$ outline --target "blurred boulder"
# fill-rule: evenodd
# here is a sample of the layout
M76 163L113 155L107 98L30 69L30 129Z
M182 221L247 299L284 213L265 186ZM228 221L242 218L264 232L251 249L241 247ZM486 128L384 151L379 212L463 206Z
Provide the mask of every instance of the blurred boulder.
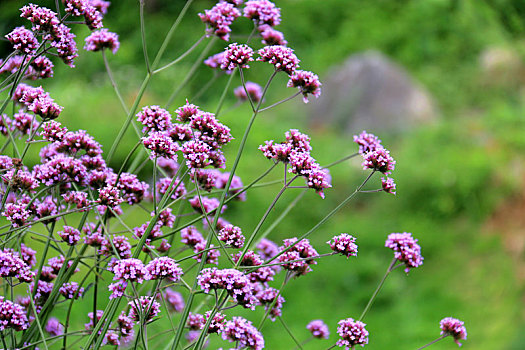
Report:
M427 92L413 80L405 70L380 53L371 51L350 56L341 66L336 67L323 78L322 95L310 110L312 114L311 119L315 126L321 127L325 125L339 128L350 133L355 133L364 129L372 131L383 130L399 130L406 129L417 123L435 120L437 113L431 98Z
M499 47L488 47L480 54L480 62L482 73L483 83L488 86L505 87L515 88L519 87L525 83L525 65L523 59L517 51L511 48Z

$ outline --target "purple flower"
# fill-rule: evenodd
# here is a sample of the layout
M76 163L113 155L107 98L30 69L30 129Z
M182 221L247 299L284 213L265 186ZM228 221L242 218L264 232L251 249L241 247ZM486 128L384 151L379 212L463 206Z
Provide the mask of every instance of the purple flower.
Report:
M144 133L152 131L167 131L171 126L171 114L166 110L156 105L144 107L136 116L138 121L144 125L142 132Z
M273 159L279 161L287 162L290 154L292 150L292 145L288 143L281 143L275 144L273 140L265 141L265 145L260 145L258 149L262 151L264 156L269 159Z
M353 135L353 141L359 145L359 153L363 155L369 152L374 151L379 148L382 148L381 141L378 137L373 134L363 131L358 135Z
M31 115L21 110L19 112L13 115L12 126L19 131L23 135L29 135L31 131L35 129L37 127L37 123L34 117Z
M95 29L102 28L102 14L93 6L89 0L65 0L65 11L75 16L83 16L87 25L89 29L93 30Z
M245 238L242 234L242 232L240 228L236 226L230 224L223 228L218 232L218 239L223 242L228 246L236 248L241 248L244 246Z
M383 176L381 179L382 186L382 190L388 193L394 194L395 196L396 192L396 185L393 179L389 177L386 178L386 180Z
M216 183L220 172L216 170L200 169L192 169L190 173L190 177L193 183L197 183L205 191L209 192L216 187Z
M19 305L8 300L4 299L4 297L0 296L0 331L3 331L9 328L11 328L16 331L20 331L24 330L28 328L29 324L26 314L26 312L23 307Z
M123 296L128 284L128 282L122 281L118 281L116 282L108 285L108 288L111 293L109 297L109 299L113 299L122 297Z
M247 276L235 269L224 269L220 270L216 268L205 268L201 272L197 277L198 284L204 292L208 293L212 290L226 290L231 297L244 307L254 309L257 301L252 292L251 284Z
M24 27L18 27L5 36L9 41L13 45L14 49L26 54L34 54L39 44L32 31L29 30Z
M161 168L166 171L169 176L173 176L176 173L180 166L177 162L171 159L161 157L157 159L157 165Z
M205 10L204 13L199 13L199 16L203 23L207 24L208 28L208 33L212 33L216 35L221 39L227 41L229 40L229 33L231 32L231 28L229 27L235 19L241 15L240 11L232 4L224 2L218 2L213 8L209 10Z
M43 56L39 56L34 59L30 64L30 69L28 71L28 78L33 80L40 79L52 78L54 74L53 69L54 65L47 57ZM31 69L34 71L32 73Z
M117 187L121 192L122 197L128 204L133 205L138 203L142 201L149 186L146 182L140 181L136 175L131 173L123 172L120 177L117 183L115 185L116 178L116 174L110 174L109 178L106 182Z
M25 6L20 9L21 13L21 17L28 19L33 25L33 31L38 32L51 32L56 31L57 27L60 22L58 18L56 13L52 11L47 8L43 7L34 4L30 4Z
M84 49L87 51L91 51L95 52L100 50L107 49L111 50L113 54L116 54L120 46L117 34L109 31L104 28L94 32L85 39L86 45L85 43Z
M193 117L201 113L198 106L189 103L189 102L186 98L186 104L178 108L175 112L177 116L177 120L181 122L186 122L190 121Z
M111 5L110 1L100 0L89 0L90 5L92 6L103 15L107 14L108 7Z
M88 315L89 319L90 319L89 323L85 324L84 325L86 330L90 331L93 330L94 326L94 321L93 323L94 316L93 312L89 312ZM103 315L104 311L102 310L96 310L96 314L97 324L98 324ZM102 333L100 329L98 333L99 335Z
M209 249L206 253L206 264L213 264L218 265L218 259L220 255L220 252L216 249L211 249L215 247L214 246L213 244L210 244ZM192 258L196 260L200 263L205 252L204 251L206 248L206 241L205 241L197 243L194 247L193 252L196 253L201 253Z
M59 290L60 294L61 294L67 299L73 299L73 298L77 299L82 297L83 296L84 288L79 286L77 282L68 282L63 285Z
M146 269L149 275L149 279L153 280L166 278L174 282L178 282L183 274L183 270L179 266L172 258L166 257L160 257L152 260L146 265Z
M60 106L40 87L36 88L26 87L20 99L20 102L26 105L27 109L37 115L41 116L43 120L50 119L56 119L64 108Z
M66 260L66 258L62 255L48 259L48 265L52 268L54 273L57 275L62 268ZM74 261L70 260L68 262L68 268L72 266L73 262ZM76 273L80 270L76 269L75 271Z
M166 209L161 212L160 211L158 222L160 225L172 228L176 218L174 214L172 214L172 209L170 208L166 208ZM154 211L153 213L152 211L151 216L155 216L155 215Z
M34 277L34 273L30 270L30 266L20 257L19 253L7 248L0 251L0 276L4 278L9 277L16 277L20 282L24 282L28 283L32 281Z
M272 258L279 253L279 248L277 244L270 240L265 238L263 238L257 245L256 247L258 250L259 255L263 258L261 259L267 260Z
M266 46L259 50L258 53L260 56L257 60L265 62L268 62L274 66L276 71L283 71L289 75L293 74L296 69L299 65L300 60L297 57L293 52L293 49L284 46L278 45L273 45L271 46Z
M174 311L179 313L183 311L184 309L185 304L184 299L180 293L173 290L169 288L166 288L165 294L166 302L167 300L169 306L171 306Z
M4 183L10 185L12 190L16 190L33 192L39 186L39 182L33 175L33 174L24 170L19 170L13 169L8 171L1 177Z
M36 264L36 251L28 247L23 243L21 243L20 252L20 256L23 261L31 268L32 267Z
M214 149L216 149L225 144L231 141L233 138L228 127L218 121L212 113L202 112L192 118L190 122L190 127L198 131L198 136L197 138L207 144Z
M54 121L50 121L42 124L42 130L39 134L46 140L52 142L59 142L63 141L65 135L68 131L67 128L62 126L61 123Z
M85 151L85 154L91 157L96 157L102 154L102 149L100 144L90 135L84 130L79 130L75 132L66 132L62 141L58 143L56 143L57 147L57 151L66 153L77 156L81 150Z
M208 334L219 333L221 333L224 327L226 321L226 317L223 313L217 312L213 317L213 318L210 323L208 330ZM206 323L210 317L212 312L211 311L207 311L204 315L204 322Z
M276 318L282 316L282 307L285 300L280 294L278 289L272 288L267 288L260 291L256 294L256 298L257 298L260 304L265 306L265 310L268 311L269 307L273 304L273 306L268 315L273 322Z
M163 195L167 193L167 192L171 193L170 198L175 200L187 194L186 189L183 182L177 177L174 182L172 178L163 178L158 181L156 185L156 190L159 195Z
M276 7L274 3L268 0L250 0L245 3L245 7L243 12L244 16L255 21L257 25L261 25L265 24L271 26L275 26L280 24L280 8Z
M463 322L457 319L450 317L446 317L440 321L441 335L449 335L453 337L457 345L459 346L463 345L458 341L467 339L467 332Z
M57 318L53 317L51 317L48 321L45 327L45 331L51 335L54 336L59 336L63 334L64 332L64 328L63 326Z
M295 244L298 240L296 237L283 240L283 246L279 249L282 251L290 247L286 252L279 256L278 261L285 264L281 266L287 270L297 273L299 275L303 275L313 270L308 265L317 264L314 257L319 256L317 252L310 244L308 239L304 239ZM294 261L299 260L301 261Z
M161 132L152 132L147 136L142 138L143 145L148 149L152 151L150 155L150 159L154 159L160 157L164 157L170 159L176 160L176 152L178 151L178 147L176 143L174 143L167 133Z
M417 243L417 239L413 238L411 233L403 232L405 233L393 233L389 235L385 243L385 247L389 248L393 250L395 258L400 262L406 264L405 272L408 273L411 268L415 268L423 264L423 259L424 259L421 255L421 247Z
M302 93L304 102L308 104L308 94L311 94L317 98L321 95L321 91L320 86L322 85L319 80L317 75L309 71L297 70L290 76L290 79L287 84L288 87L297 87Z
M251 282L256 283L254 282L266 283L273 280L276 270L272 269L272 266L266 266L255 269L257 270L248 273L247 275ZM260 256L256 253L251 250L248 250L241 260L240 266L246 267L247 266L254 266L254 267L262 265L264 262ZM242 251L233 256L233 261L237 263L242 254Z
M223 51L207 58L208 59L204 60L204 64L213 69L220 68L224 60L224 58L225 52ZM234 70L225 70L224 72L227 74L231 74Z
M307 175L311 172L313 168L317 166L316 160L312 157L309 152L302 152L292 151L288 159L290 167L288 170L288 172L298 175Z
M266 45L275 45L286 46L287 42L284 37L283 33L275 29L269 25L262 25L258 27L258 29L262 38L262 43Z
M292 147L294 151L301 152L310 152L312 149L310 142L311 140L309 136L303 133L296 129L290 129L289 131L285 132L285 136L287 141Z
M205 242L205 240L200 232L193 226L189 226L181 230L181 241L182 243L191 247L195 247L197 244Z
M107 207L113 208L117 206L121 203L123 202L123 200L120 196L119 191L116 187L112 186L107 186L103 188L98 190L99 194L99 198L97 202L104 206L109 206Z
M262 96L262 87L258 84L253 82L247 81L246 84L246 91L245 89L242 85L234 89L234 95L241 101L246 101L248 100L248 96L249 94L251 100L253 103L257 103L261 100ZM247 90L248 94L247 96L246 92Z
M119 332L124 336L128 336L133 335L133 331L134 323L132 319L126 315L123 311L119 316L117 320Z
M200 314L190 312L188 316L187 325L187 327L191 330L199 330L203 328L205 324L204 316Z
M386 175L390 174L395 168L396 161L391 157L389 151L381 147L362 155L364 160L362 164L364 170L368 169L372 169L376 171L380 171Z
M339 347L343 347L347 350L356 346L356 345L360 345L364 347L365 344L368 344L368 332L365 328L366 324L360 321L356 321L352 318L348 318L338 322L337 332L341 338L336 343Z
M47 186L53 186L53 185L65 182L73 182L82 184L87 175L87 170L80 160L62 154L58 154L48 161L40 165L36 165L33 170L35 177Z
M13 166L13 160L11 157L4 155L0 155L0 170L7 170L12 168Z
M101 248L100 253L104 255L109 256L117 254L122 259L127 259L132 256L131 251L131 245L127 237L123 236L114 236L111 242L104 237L100 244Z
M73 227L69 226L64 226L62 231L59 231L58 234L62 239L66 243L71 246L76 244L80 239L80 231L77 229Z
M312 320L306 327L312 334L313 337L319 339L328 339L330 334L328 326L321 320Z
M7 203L4 210L1 215L5 217L9 221L10 221L13 227L20 227L25 225L31 215L30 211L26 209L27 205L23 204Z
M74 191L69 191L61 196L63 197L65 203L71 204L75 205L77 209L81 209L87 207L89 204L86 192Z
M235 67L244 68L249 68L248 62L254 61L253 56L253 49L247 45L243 44L231 43L225 50L222 62L220 68L227 71L232 71Z
M119 338L119 335L115 332L110 330L110 331L107 332L105 336L105 341L106 341L108 345L119 346L121 345Z
M100 247L103 243L105 239L100 226L97 229L95 224L93 223L88 223L82 229L86 236L84 239L85 243L90 246L96 247Z
M193 132L190 126L186 124L172 124L170 128L167 132L172 139L173 141L178 142L190 141L194 138Z
M141 283L148 278L148 272L141 260L132 258L119 260L114 264L111 270L114 274L113 280L129 281L134 282Z
M148 312L145 318L144 322L149 322L160 313L160 304L148 296L141 296L138 300L136 299L127 303L131 307L128 316L132 319L138 322L141 320L141 316L147 312Z
M228 193L229 196L232 196L242 191L243 183L240 177L235 174L232 179ZM217 179L215 184L216 188L221 189L226 188L227 183L230 176L230 172L223 172L225 173L220 173ZM236 200L242 201L246 201L246 192L244 192L235 197Z
M48 299L54 286L54 284L50 282L42 281L44 280L39 280L37 284L36 292L34 298L36 303L40 305L43 305ZM33 281L30 285L29 290L33 291L34 287L34 283Z
M211 198L204 196L198 197L200 196L196 196L189 200L190 204L194 210L200 213L205 213L209 215L213 213L219 206L220 202L217 198ZM227 207L224 204L221 209L221 215Z
M227 321L223 328L221 335L223 339L228 341L237 343L239 349L246 348L254 350L259 350L264 349L264 339L262 335L252 323L244 318L240 317L234 317L231 321Z
M356 238L346 233L342 233L342 234L335 236L329 241L327 242L330 246L330 247L334 252L339 253L346 256L347 258L353 256L357 256L358 246L355 244Z

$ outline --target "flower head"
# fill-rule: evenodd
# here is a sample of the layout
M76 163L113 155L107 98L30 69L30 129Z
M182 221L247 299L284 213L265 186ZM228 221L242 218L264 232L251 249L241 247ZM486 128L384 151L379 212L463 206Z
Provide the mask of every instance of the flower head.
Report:
M294 237L290 239L286 239L282 242L284 243L280 250L285 252L279 256L278 261L284 263L282 267L287 270L297 273L299 275L303 275L313 270L308 265L317 264L314 258L318 255L317 251L311 246L308 239L303 239L297 243L298 239Z
M167 133L163 132L152 132L147 136L142 138L142 142L146 148L152 151L150 155L150 159L154 159L160 157L171 159L176 159L176 152L178 151L178 147L176 143L174 143Z
M25 54L34 54L38 46L38 42L34 35L32 31L27 29L24 27L18 27L5 36L13 46L15 50L17 50Z
M64 328L63 326L57 318L53 317L51 317L48 321L45 327L45 331L51 335L54 336L58 336L63 334L64 332Z
M388 193L394 194L395 196L396 192L396 185L393 178L387 177L386 180L383 176L381 179L382 186L382 190Z
M223 59L220 67L224 70L232 70L236 67L243 68L249 68L248 62L254 61L253 56L253 49L247 45L243 44L231 43L226 49L224 53Z
M147 279L149 274L148 271L144 265L141 260L132 258L119 260L114 264L111 270L114 274L113 280L130 281L140 283Z
M321 95L321 90L320 88L321 84L319 80L317 75L309 71L300 70L296 70L290 77L290 79L287 84L288 87L296 87L300 90L303 95L303 99L305 103L308 103L308 94L311 94L317 98Z
M378 148L382 148L381 141L378 137L371 133L367 133L366 131L362 131L359 135L353 135L353 141L359 145L359 153L363 155L369 152L374 151Z
M467 332L463 322L455 318L450 317L446 317L440 321L441 335L449 335L453 337L455 342L459 346L463 345L458 341L467 339Z
M160 257L152 260L146 265L146 269L149 274L149 279L153 280L158 279L162 279L166 278L174 282L179 281L183 273L183 271L179 266L172 258L166 257Z
M391 157L389 151L381 147L362 155L364 160L362 164L364 170L368 169L372 169L383 173L386 175L390 174L395 168L396 161Z
M240 101L244 101L248 100L248 95L253 103L257 103L261 100L262 96L262 87L258 84L253 82L247 81L246 84L246 89L242 85L234 89L234 94Z
M260 56L257 60L265 62L269 62L270 64L274 65L276 71L283 71L289 75L293 74L296 69L299 65L299 60L295 54L293 53L293 49L284 46L278 45L274 45L270 46L266 46L259 50L258 53Z
M312 320L306 327L312 334L313 337L319 339L328 339L330 333L327 325L321 320Z
M149 311L145 317L145 322L149 322L160 313L160 304L154 300L149 296L142 296L137 300L133 300L127 303L131 307L129 313L129 317L137 322L141 319L140 315L146 313L149 309Z
M240 228L236 226L230 224L223 228L218 232L218 239L223 242L228 246L236 248L242 248L244 244L245 238L242 234L242 232Z
M77 229L73 227L69 226L64 226L63 230L58 232L58 234L62 239L66 243L71 246L76 244L80 239L80 231Z
M144 107L136 116L138 121L144 125L142 132L144 133L152 131L156 131L160 132L167 131L171 128L171 114L166 110L158 106L154 105Z
M8 327L16 331L21 331L27 329L29 325L25 309L20 305L7 300L0 296L0 331L5 331Z
M348 318L338 322L337 332L341 338L335 343L340 347L344 347L348 350L358 345L365 346L363 345L368 344L368 336L369 334L365 327L367 325L360 321L356 321L352 318Z
M87 51L94 51L92 52L100 51L105 49L109 49L115 55L120 46L118 34L111 32L104 28L97 31L95 31L85 39L86 45L85 43L84 49Z
M221 39L227 41L229 40L229 34L231 31L230 25L234 22L233 21L241 15L240 11L232 4L225 2L218 2L213 8L209 10L205 10L204 13L199 13L199 17L200 17L203 23L207 24L208 28L208 32L217 35Z
M411 233L403 232L405 233L393 233L389 235L385 243L385 247L387 247L393 250L395 258L400 262L406 265L405 272L408 273L411 268L415 268L423 264L423 259L424 259L421 255L421 247L417 243L417 239L413 238Z
M240 317L233 317L231 321L226 322L224 326L221 334L223 339L228 341L237 343L239 348L246 348L254 350L260 350L264 349L264 339L262 335L252 323L244 318Z
M169 288L166 288L165 294L166 302L167 300L169 306L176 312L182 312L184 309L185 304L184 299L180 293L173 290Z
M276 7L274 3L268 0L250 0L245 3L245 7L243 12L244 16L255 21L257 25L264 25L275 26L280 24L280 8Z
M346 233L342 233L342 234L335 236L329 241L327 242L330 246L333 251L344 255L348 257L353 256L357 256L358 246L355 244L356 238Z

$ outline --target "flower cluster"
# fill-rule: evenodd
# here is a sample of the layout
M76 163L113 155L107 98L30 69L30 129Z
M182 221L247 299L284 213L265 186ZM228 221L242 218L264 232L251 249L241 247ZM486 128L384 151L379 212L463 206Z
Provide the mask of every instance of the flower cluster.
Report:
M241 14L240 12L234 5L227 2L218 2L213 8L209 10L205 10L204 13L199 13L199 16L203 23L207 24L209 34L214 34L221 39L227 41L229 40L229 34L231 30L230 26L236 18L238 18Z
M331 187L329 173L327 169L321 167L310 154L312 148L310 145L310 139L308 135L301 133L297 129L292 129L285 133L286 138L286 142L276 143L272 140L266 141L264 145L258 147L268 159L272 159L276 161L281 161L290 166L288 171L298 176L304 177L309 188L313 188L320 196L324 198L324 189Z
M352 318L348 318L338 322L337 332L341 338L335 343L340 347L345 347L346 350L353 348L357 345L360 345L364 347L364 345L368 344L368 336L369 334L365 327L367 325L360 321L357 321Z
M240 317L233 317L231 321L226 322L224 326L221 334L223 339L228 341L237 343L239 348L247 348L255 350L259 350L264 349L265 344L264 339L262 335L252 323L244 318Z
M254 61L253 56L253 49L246 45L242 44L232 43L226 49L222 57L222 61L220 67L221 69L229 71L233 70L235 67L244 68L249 68L248 62Z
M313 320L305 327L313 334L311 335L315 338L322 339L328 339L330 333L327 325L321 320Z
M94 32L85 39L86 45L85 43L84 49L87 51L100 51L105 49L109 49L114 55L118 50L120 46L117 34L109 31L104 28Z
M248 278L242 273L234 269L227 269L207 268L202 270L200 274L197 277L198 284L204 292L208 293L212 290L226 290L230 296L236 300L241 305L247 308L254 309L257 302L257 300L253 294L251 284Z
M339 253L348 257L357 256L358 246L355 244L356 238L346 233L342 233L341 235L335 236L329 241L327 242L330 246L330 247L334 252Z
M405 272L408 273L411 268L415 268L423 264L423 258L421 254L421 248L417 242L418 240L412 237L412 234L404 232L405 233L393 233L389 235L385 243L385 247L392 249L394 253L395 258L400 262L406 265Z
M312 271L309 265L314 265L318 263L314 259L319 255L315 249L310 244L308 239L302 239L300 242L296 237L283 240L283 246L279 248L282 253L278 258L279 262L283 263L282 267L285 269L295 273L298 275L303 275Z
M460 340L464 340L467 339L467 332L463 322L455 318L450 317L446 317L440 321L441 335L449 335L453 337L455 342L460 346L461 346Z
M261 101L263 92L262 87L258 84L253 82L247 81L245 86L240 86L234 89L234 95L241 101L245 101L249 98L253 103L257 103Z
M9 328L13 329L15 331L23 331L29 327L29 323L26 314L26 312L22 306L5 299L4 297L0 296L0 331L4 331Z

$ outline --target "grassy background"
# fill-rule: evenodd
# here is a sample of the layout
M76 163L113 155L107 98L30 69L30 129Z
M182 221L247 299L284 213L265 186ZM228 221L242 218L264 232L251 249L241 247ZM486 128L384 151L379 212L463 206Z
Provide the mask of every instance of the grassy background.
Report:
M510 238L497 218L503 215L504 222L520 219L505 215L505 209L523 197L523 153L525 146L524 94L522 76L511 75L488 82L480 65L480 55L488 47L498 47L514 50L523 65L524 7L519 1L372 0L365 2L354 0L283 0L275 2L282 8L283 24L279 27L301 59L303 68L318 73L322 81L325 73L354 53L371 49L379 50L406 68L433 95L440 111L440 120L432 125L414 127L401 133L381 133L381 138L398 162L394 176L398 185L398 195L362 194L312 236L311 241L321 254L328 251L326 241L336 233L347 232L357 237L360 250L358 258L334 257L320 261L312 273L294 280L284 291L284 318L298 339L307 339L306 324L312 319L323 318L332 332L330 340L309 343L305 349L324 349L335 342L336 321L348 317L358 317L391 259L391 252L382 246L390 232L413 232L420 241L425 259L424 265L406 276L399 270L391 276L365 321L370 334L369 349L414 349L439 335L438 321L447 315L465 320L469 335L464 347L474 349L521 349L525 347L523 303L523 253L507 249L512 242L525 234L522 227ZM108 81L100 55L82 51L73 70L56 61L55 79L40 82L65 109L60 119L70 130L87 129L108 150L125 117ZM261 115L250 138L238 172L246 184L270 165L256 148L266 139L279 139L291 127L306 131L312 136L313 154L323 165L356 151L351 137L329 127L318 130L310 130L299 103L288 103ZM110 56L110 63L128 104L133 101L145 72L138 28L138 2L114 2L104 22L107 28L120 34L122 46L116 56ZM357 159L334 168L332 173L334 189L328 191L325 201L309 192L269 237L276 241L305 232L350 193L365 177ZM249 233L280 188L271 187L250 191L247 202L231 205L225 217ZM149 52L152 58L184 1L149 1L146 17ZM155 77L140 105L165 104L172 91L181 83L203 44L196 52L176 66ZM178 56L202 34L203 28L195 14L211 5L212 1L197 1L167 49L165 60ZM235 139L225 150L232 158L250 114L249 107L245 105L221 114L220 120L231 127ZM293 342L278 323L267 322L264 332L268 349L293 349ZM0 28L3 34L23 22L18 16L19 1L3 1L0 5ZM212 75L210 68L200 67L195 77L183 89L173 104L173 109L195 94ZM222 76L196 103L206 110L214 111L227 78ZM255 62L246 79L263 84L270 71L267 65ZM276 101L290 93L285 87L286 79L281 76L272 85L267 101ZM112 166L117 167L137 139L129 131ZM269 219L269 225L296 195L290 192L281 199ZM129 226L139 225L147 219L135 212L125 219ZM74 321L79 324L87 322L84 309L79 305L75 307ZM247 33L251 28L247 20L235 23L235 31ZM433 347L437 349L455 348L448 338ZM79 26L76 30L79 47L88 31ZM225 111L236 102L231 93L225 104ZM240 312L257 322L261 314ZM219 52L226 44L220 41L210 53ZM147 168L140 176L147 181L151 177ZM35 148L30 160L36 163L38 156ZM53 8L53 1L36 1ZM154 329L166 329L166 324L156 324ZM9 48L1 43L4 56Z

